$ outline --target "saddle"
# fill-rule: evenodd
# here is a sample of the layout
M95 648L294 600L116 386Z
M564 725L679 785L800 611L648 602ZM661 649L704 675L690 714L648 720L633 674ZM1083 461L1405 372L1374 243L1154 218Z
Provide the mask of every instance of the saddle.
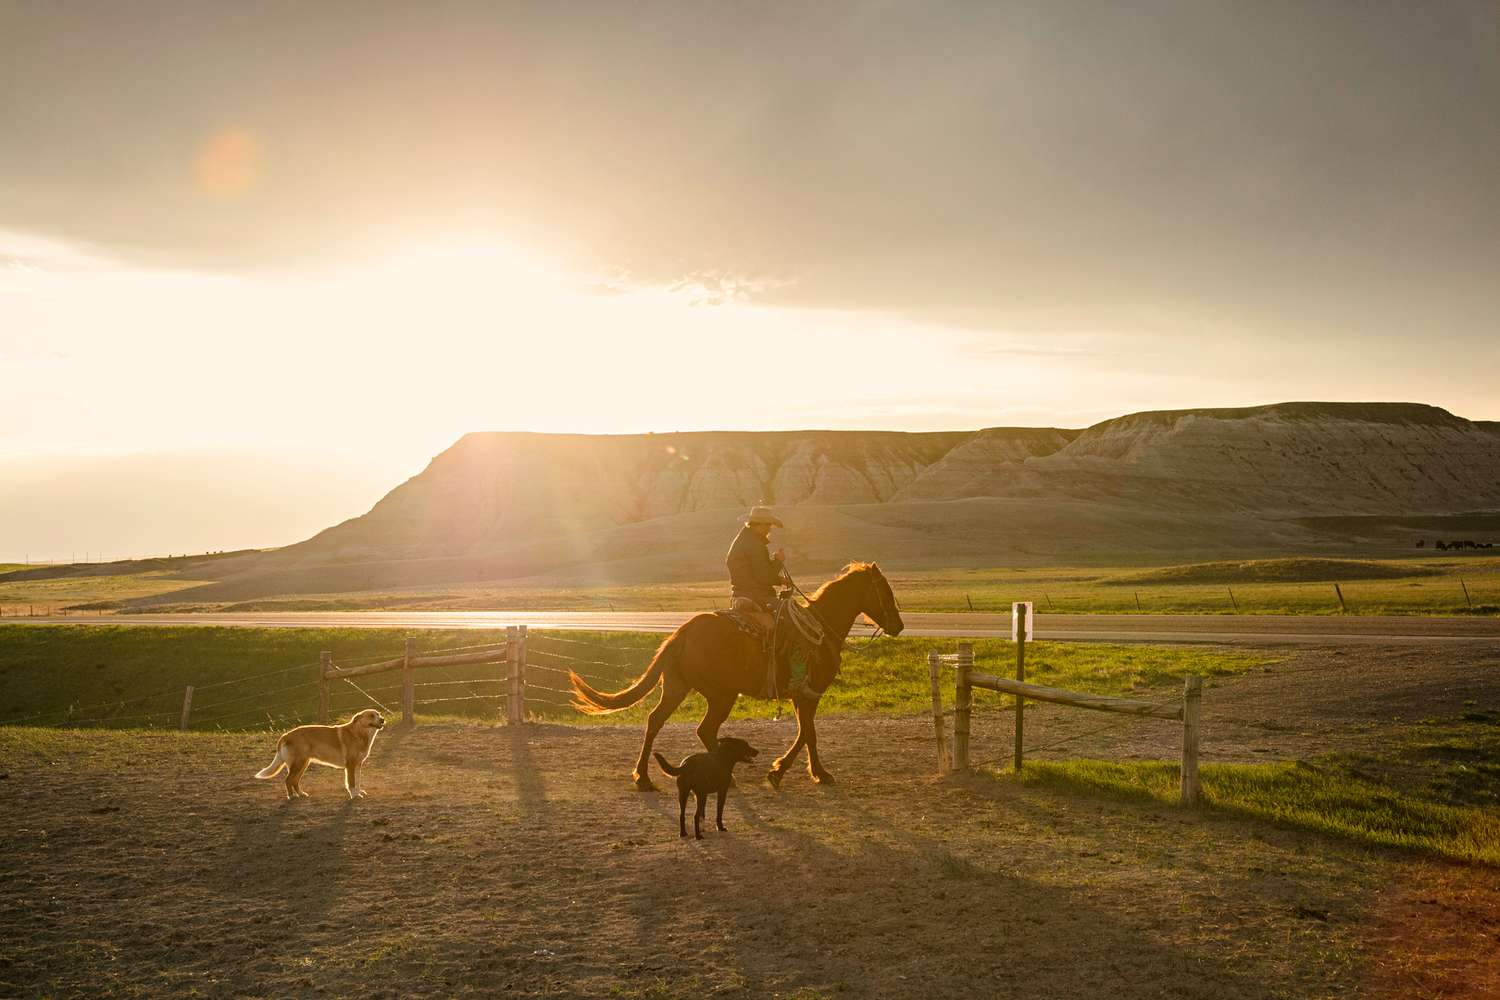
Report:
M769 633L753 618L733 610L716 611L715 614L732 622L740 631L758 642L766 664L766 674L760 697L779 701L790 692L795 685L806 682L810 658L818 653L826 640L826 629L813 611L784 595L778 600L772 628Z

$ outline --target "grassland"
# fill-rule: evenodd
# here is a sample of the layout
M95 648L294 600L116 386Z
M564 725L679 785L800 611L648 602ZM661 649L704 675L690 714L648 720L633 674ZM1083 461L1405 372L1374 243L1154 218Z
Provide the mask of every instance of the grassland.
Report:
M1231 578L1244 582L1202 582L1201 576L1224 577L1224 564L1158 568L1147 579L1139 568L976 570L911 574L894 581L904 609L937 611L1007 611L1012 601L1032 600L1039 612L1073 613L1248 614L1342 614L1334 586L1337 582L1349 614L1457 614L1500 611L1500 557L1476 556L1468 558L1432 558L1394 561L1260 560L1237 564L1242 570Z
M1032 600L1040 611L1062 613L1255 614L1400 614L1407 615L1500 614L1500 557L1472 552L1403 559L1286 558L1157 567L1049 567L906 571L886 566L904 608L917 612L1007 611L1012 601ZM491 582L405 590L293 595L230 603L164 604L156 610L226 611L459 610L692 610L722 607L726 597L722 580L614 585ZM70 576L44 580L0 582L0 614L26 614L29 607L75 608L75 614L114 610L132 598L169 595L207 580L185 580L159 571L111 576Z
M1420 851L1459 860L1500 866L1500 711L1472 711L1457 719L1435 720L1409 730L1395 730L1382 750L1253 765L1223 764L1205 766L1200 773L1206 807L1223 814L1273 822L1372 845ZM1178 768L1171 762L1079 760L1028 764L1021 774L1025 783L1097 796L1101 794L1145 803L1170 804L1177 799Z
M181 579L172 575L170 571L153 571L144 573L120 575L72 576L47 579L0 581L0 610L6 617L62 610L74 605L102 603L107 605L140 597L154 596L196 586L206 581Z
M16 624L0 628L0 721L20 720L32 725L171 726L178 722L185 686L194 685L193 726L205 729L261 729L313 718L316 708L319 652L330 649L337 663L345 666L399 656L406 633L398 630L339 629L313 630L170 627L143 629L117 625L29 626ZM1034 642L1028 646L1028 677L1038 682L1112 695L1197 673L1212 676L1239 673L1274 661L1274 654L1208 648ZM528 640L528 712L536 718L585 722L568 704L566 671L573 668L604 688L622 687L644 670L662 636L638 633L534 632ZM825 697L821 710L825 714L908 715L931 708L925 656L929 651L952 652L951 639L883 639L858 647L845 657L842 676ZM418 718L495 719L499 714L502 668L495 665L424 669L417 678ZM341 712L368 706L370 697L389 706L397 702L399 673L360 678L358 689L342 681L332 687L332 709ZM425 630L415 634L417 651L503 644L504 631ZM1013 645L997 640L976 642L976 658L1014 660ZM777 711L772 703L742 699L734 718L767 718ZM655 698L634 709L592 720L592 724L636 723ZM673 718L698 718L705 707L694 695Z

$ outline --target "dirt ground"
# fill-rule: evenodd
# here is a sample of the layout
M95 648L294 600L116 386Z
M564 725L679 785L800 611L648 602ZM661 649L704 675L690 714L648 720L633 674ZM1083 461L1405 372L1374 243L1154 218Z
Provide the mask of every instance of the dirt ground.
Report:
M318 769L307 783L315 798L286 804L279 783L252 780L273 749L267 736L154 733L0 734L0 997L95 996L938 997L1483 997L1500 995L1500 892L1495 873L1225 816L1064 795L996 776L938 779L929 718L823 720L819 739L838 786L813 786L800 766L777 791L743 767L726 812L727 833L679 841L674 794L638 794L626 780L640 734L632 728L425 726L382 734L367 770L368 799L349 804L334 770ZM1500 649L1303 650L1263 672L1214 682L1205 694L1205 760L1270 760L1373 744L1398 723L1459 711L1467 700L1500 705ZM1028 713L1028 742L1070 741L1036 756L1175 757L1180 733L1171 722L1139 721L1099 733L1116 718L1037 706ZM737 722L726 728L775 756L792 740L792 722ZM975 758L1004 755L1011 742L1009 714L978 715ZM658 744L673 759L696 748L691 725L671 725Z

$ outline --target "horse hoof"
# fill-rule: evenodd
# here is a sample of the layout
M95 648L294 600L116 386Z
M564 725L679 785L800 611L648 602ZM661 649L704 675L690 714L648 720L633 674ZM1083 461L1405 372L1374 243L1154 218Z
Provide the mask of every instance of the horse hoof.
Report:
M833 785L836 783L832 775L826 772L818 773L812 771L811 776L812 781L816 784L823 785Z
M657 790L655 785L648 776L642 775L633 776L633 783L638 791L644 792Z
M773 787L779 788L783 777L783 773L775 769L771 769L767 773L766 777Z

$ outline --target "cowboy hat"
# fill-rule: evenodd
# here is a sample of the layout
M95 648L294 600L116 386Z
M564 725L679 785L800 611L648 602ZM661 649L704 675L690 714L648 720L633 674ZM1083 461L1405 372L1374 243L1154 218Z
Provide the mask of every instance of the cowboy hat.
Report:
M742 519L745 524L765 523L778 527L784 527L784 523L767 508L762 506L755 506Z

